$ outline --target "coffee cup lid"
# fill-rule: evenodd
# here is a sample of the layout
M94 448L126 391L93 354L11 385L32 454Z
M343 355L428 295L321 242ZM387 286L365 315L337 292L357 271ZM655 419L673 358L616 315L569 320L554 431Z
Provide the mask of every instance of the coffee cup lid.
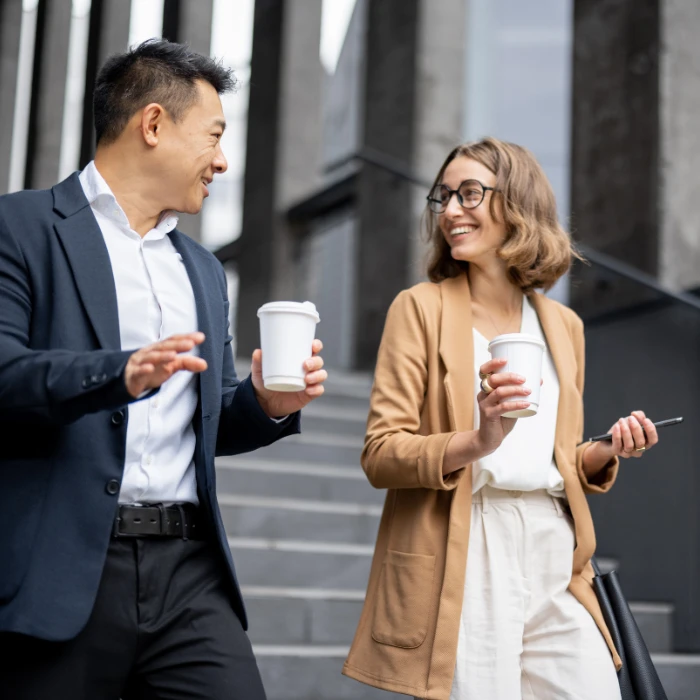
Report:
M320 322L320 317L314 304L309 301L302 302L286 301L278 301L276 302L268 302L258 309L257 314L259 318L262 313L273 313L277 312L290 313L297 313L309 316L315 319L316 323Z
M507 334L504 334L494 337L490 342L488 346L489 351L498 344L509 342L518 342L530 344L534 344L544 349L546 346L544 342L535 336L523 333L511 333Z

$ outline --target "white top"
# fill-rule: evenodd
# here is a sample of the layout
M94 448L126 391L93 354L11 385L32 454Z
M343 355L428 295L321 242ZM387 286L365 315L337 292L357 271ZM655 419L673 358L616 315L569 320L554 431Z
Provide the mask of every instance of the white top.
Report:
M541 387L538 413L534 416L518 419L514 427L496 451L473 463L473 494L488 483L491 487L508 490L531 491L544 488L552 495L565 496L563 479L554 462L553 453L559 395L559 379L547 348L544 354L542 373L543 383ZM536 312L527 297L523 297L521 332L534 336L546 343ZM488 349L488 340L474 328L475 396L480 391L479 367L492 358ZM475 411L474 428L478 429L480 421L479 409L475 398Z
M130 228L126 215L94 164L90 162L78 177L102 233L110 258L117 296L121 348L134 350L176 334L198 331L197 311L191 284L182 259L167 234L177 226L178 216L167 211L152 230L143 238ZM191 372L179 371L168 380L152 398L129 404L124 472L119 498L120 503L148 502L198 502L193 456L196 442L192 421L198 400L195 376Z

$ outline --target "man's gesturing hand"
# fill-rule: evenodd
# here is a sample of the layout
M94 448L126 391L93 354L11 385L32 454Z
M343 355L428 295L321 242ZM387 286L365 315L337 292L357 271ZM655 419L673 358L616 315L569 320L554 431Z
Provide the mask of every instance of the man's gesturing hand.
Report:
M198 373L207 369L207 364L202 358L185 354L204 341L205 337L200 331L188 334L174 335L164 340L137 350L130 357L125 369L125 381L128 392L135 398L141 395L144 391L158 388L175 373L182 370Z

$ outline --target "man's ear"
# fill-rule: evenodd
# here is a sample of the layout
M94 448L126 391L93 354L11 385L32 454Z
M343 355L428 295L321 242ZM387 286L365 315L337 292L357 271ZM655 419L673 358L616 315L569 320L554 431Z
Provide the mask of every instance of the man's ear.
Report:
M163 123L165 116L165 112L162 106L157 103L150 103L141 111L140 131L146 144L154 148L158 144Z

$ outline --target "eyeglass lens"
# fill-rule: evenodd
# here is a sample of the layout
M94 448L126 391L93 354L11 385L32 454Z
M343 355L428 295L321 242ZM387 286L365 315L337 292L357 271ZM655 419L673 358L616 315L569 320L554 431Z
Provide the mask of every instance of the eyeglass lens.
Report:
M469 180L462 183L457 192L458 201L461 206L468 209L477 207L484 198L484 188L477 180ZM432 191L429 197L429 203L432 209L438 213L445 212L452 194L452 191L444 185L438 185Z

